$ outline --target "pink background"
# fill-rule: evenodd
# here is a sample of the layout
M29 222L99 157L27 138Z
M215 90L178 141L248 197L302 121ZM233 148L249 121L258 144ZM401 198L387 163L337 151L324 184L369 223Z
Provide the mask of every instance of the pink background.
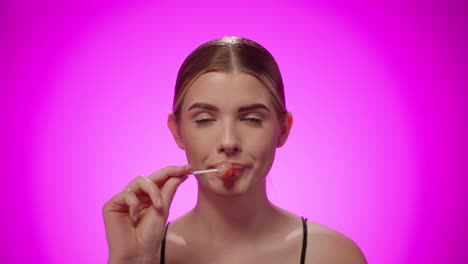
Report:
M45 1L2 1L0 8L1 52L2 173L0 263L106 263L107 247L101 212L103 204L138 174L148 174L164 166L185 163L184 153L177 148L166 128L166 117L170 110L177 70L188 53L203 42L225 35L239 35L258 41L273 53L280 66L286 86L287 106L294 114L295 122L289 141L279 152L268 180L268 190L271 200L290 211L331 227L349 236L361 247L370 263L464 263L468 256L466 248L466 156L466 92L467 9L463 1L413 1L409 2L341 1L169 1ZM178 191L171 212L171 220L193 207L196 194L195 181L191 178Z

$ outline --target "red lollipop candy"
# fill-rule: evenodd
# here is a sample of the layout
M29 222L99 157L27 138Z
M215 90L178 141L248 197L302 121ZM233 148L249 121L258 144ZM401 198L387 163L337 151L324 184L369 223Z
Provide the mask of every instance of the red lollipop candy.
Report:
M233 174L233 168L232 163L225 161L223 161L217 165L217 172L221 177L226 178L231 177Z

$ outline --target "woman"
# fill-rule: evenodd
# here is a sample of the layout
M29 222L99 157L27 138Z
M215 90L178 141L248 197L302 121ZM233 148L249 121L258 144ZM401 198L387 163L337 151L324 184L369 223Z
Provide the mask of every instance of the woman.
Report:
M204 44L191 53L180 68L177 79L172 113L168 118L168 126L178 146L185 151L189 165L166 167L148 177L137 177L122 191L105 204L103 211L109 248L109 263L287 263L366 263L364 256L356 245L346 237L328 228L306 220L275 206L267 199L265 179L272 165L277 148L286 143L292 124L292 115L286 110L283 84L279 69L272 55L260 45L248 39L235 37L225 37ZM171 223L166 223L171 202L177 188L193 170L214 169L222 162L232 164L232 175L224 178L215 172L197 175L198 187L198 196L195 208Z

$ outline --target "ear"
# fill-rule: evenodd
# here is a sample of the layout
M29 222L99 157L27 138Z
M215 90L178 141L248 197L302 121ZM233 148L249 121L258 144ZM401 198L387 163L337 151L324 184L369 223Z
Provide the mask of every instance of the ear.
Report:
M277 143L277 147L282 147L285 143L288 137L292 127L293 122L293 118L291 113L289 112L287 112L285 117L280 127L280 134Z
M175 115L172 113L170 113L168 117L167 125L172 134L174 139L179 147L180 148L184 150L185 148L180 132L179 126L176 119Z

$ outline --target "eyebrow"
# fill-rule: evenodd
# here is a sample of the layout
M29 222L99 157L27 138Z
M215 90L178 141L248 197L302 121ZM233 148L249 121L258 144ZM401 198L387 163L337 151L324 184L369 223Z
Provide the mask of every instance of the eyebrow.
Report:
M251 104L243 106L239 108L238 112L245 112L254 110L258 110L262 109L267 111L270 112L270 110L266 105L259 103L253 103L255 104Z
M189 111L193 109L197 109L197 108L206 110L215 111L219 111L219 108L213 105L206 103L195 103L191 105L188 110Z
M254 103L249 105L241 106L238 110L238 112L244 112L262 109L267 111L270 112L270 110L266 105L259 103ZM202 109L212 111L219 111L219 108L213 105L206 103L195 103L191 105L188 110L189 111L193 109Z

